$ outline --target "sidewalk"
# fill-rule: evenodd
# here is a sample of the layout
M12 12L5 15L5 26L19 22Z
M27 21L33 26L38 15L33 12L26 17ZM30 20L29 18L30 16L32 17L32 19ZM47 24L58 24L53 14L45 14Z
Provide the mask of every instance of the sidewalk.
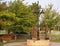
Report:
M6 46L26 46L26 43L14 42L15 43L10 43L3 45Z
M23 43L19 42L13 42L15 43L10 43L3 45L6 46L27 46L26 43L22 42ZM60 43L51 42L50 46L60 46Z
M60 46L60 43L55 42L51 42L51 46Z

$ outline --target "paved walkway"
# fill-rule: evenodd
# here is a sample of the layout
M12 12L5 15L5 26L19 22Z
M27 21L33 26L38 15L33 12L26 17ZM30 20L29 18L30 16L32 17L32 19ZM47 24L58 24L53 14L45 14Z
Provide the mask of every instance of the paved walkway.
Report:
M51 41L51 46L60 46L60 43L52 42Z
M26 43L14 42L15 43L10 43L3 45L6 46L26 46ZM50 46L60 46L60 43L51 42Z
M14 42L15 43L10 43L3 45L6 46L26 46L26 43Z

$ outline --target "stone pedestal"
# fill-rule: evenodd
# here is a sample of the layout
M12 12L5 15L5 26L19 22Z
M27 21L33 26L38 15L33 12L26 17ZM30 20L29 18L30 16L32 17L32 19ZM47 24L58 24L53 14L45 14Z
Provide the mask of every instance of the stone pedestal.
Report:
M49 40L37 40L35 41L31 40L27 40L27 46L49 46L50 44Z

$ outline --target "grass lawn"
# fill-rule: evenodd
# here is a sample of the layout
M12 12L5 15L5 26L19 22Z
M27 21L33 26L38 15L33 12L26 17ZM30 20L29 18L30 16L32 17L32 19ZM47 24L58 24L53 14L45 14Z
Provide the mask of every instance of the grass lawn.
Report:
M60 42L60 34L50 34L49 37L54 38L52 39L57 38L59 39L56 40L51 40L51 42Z
M0 46L3 46L3 43L0 42Z
M53 40L50 42L56 42L60 43L60 40Z

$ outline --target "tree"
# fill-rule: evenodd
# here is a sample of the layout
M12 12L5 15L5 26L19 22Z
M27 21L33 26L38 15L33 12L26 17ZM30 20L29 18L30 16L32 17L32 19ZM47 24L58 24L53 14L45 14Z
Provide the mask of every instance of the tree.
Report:
M14 1L12 4L11 1L8 9L8 10L13 13L15 14L18 19L19 20L14 23L16 24L11 25L10 31L11 30L14 32L24 32L29 33L30 32L33 25L36 25L37 17L39 14L35 14L34 11L37 7L38 9L42 7L38 6L36 5L38 4L34 3L31 5L27 6L24 4L23 4L21 0L16 0L18 1Z
M10 3L9 7L9 11L16 14L16 17L19 18L19 21L16 22L15 26L17 29L16 31L20 32L18 31L22 32L20 31L29 32L30 31L32 26L36 24L37 18L38 14L37 16L34 12L34 10L37 6L38 8L41 7L36 5L38 4L34 3L31 5L27 6L22 3L22 1L16 0L18 1L14 1L13 3ZM17 27L18 27L19 28L17 28ZM20 28L21 28L21 29L20 30Z
M0 25L0 30L2 29L5 30L9 28L7 27L11 25L14 24L16 17L15 19L15 14L12 13L7 10L3 11L1 11L0 14L0 23L1 27Z
M6 10L7 8L6 2L2 2L1 4L0 2L0 11Z
M49 30L50 32L52 28L53 30L53 26L54 28L55 26L60 20L60 18L59 13L52 9L52 5L49 5L47 9L46 7L45 10L43 21L41 25L44 27L45 27L46 35Z

